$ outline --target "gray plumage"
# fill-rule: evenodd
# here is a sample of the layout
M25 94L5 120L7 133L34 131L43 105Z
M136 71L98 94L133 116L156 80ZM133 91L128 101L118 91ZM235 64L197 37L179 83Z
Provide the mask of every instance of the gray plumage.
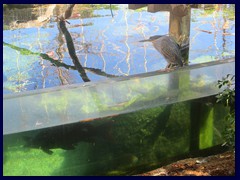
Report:
M155 49L163 55L165 59L168 63L168 67L171 65L175 64L182 67L183 65L181 51L179 46L172 37L168 36L163 36L158 35L154 36L151 36L149 39L140 41L140 42L144 42L151 41Z

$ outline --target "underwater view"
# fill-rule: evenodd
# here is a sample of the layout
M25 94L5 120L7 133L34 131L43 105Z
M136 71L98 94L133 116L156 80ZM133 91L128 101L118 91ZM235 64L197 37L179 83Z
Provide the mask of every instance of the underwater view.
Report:
M224 118L228 111L227 109L220 105L214 105L214 96L200 99L158 107L126 114L97 119L92 121L82 122L66 125L52 127L44 129L13 134L4 136L4 164L3 171L4 175L132 175L144 172L158 166L163 165L177 159L194 155L194 150L199 153L198 148L202 149L218 145L223 142L222 135L224 127ZM208 116L207 121L203 119L193 121L189 120L194 117L203 116L202 112L198 110L201 105L204 110L204 114ZM197 136L195 132L200 131L200 137L199 142L196 142ZM197 103L198 109L194 111L194 107ZM213 153L210 149L208 153ZM221 146L218 151L221 151Z
M202 157L227 151L226 142L226 130L230 126L226 120L229 116L235 122L235 54L235 4L198 4L185 5L115 4L3 4L3 176L99 176L137 175L185 158ZM225 91L220 88L224 88L234 99L224 99ZM175 33L176 39L171 36Z

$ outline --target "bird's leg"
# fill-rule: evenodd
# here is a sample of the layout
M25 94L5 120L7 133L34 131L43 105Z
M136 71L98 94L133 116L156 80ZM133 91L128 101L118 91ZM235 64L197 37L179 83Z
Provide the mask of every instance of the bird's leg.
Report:
M171 64L171 67L168 68L174 69L178 69L180 66L177 64Z
M172 65L173 64L169 63L168 64L166 67L166 69L171 69Z
M172 64L170 63L168 63L165 69L165 71L167 71L171 69Z

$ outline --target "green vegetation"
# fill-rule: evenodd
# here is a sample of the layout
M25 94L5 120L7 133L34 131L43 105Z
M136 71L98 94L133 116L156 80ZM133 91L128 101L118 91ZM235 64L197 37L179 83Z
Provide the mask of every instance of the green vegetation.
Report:
M223 91L221 92L216 96L218 104L219 103L221 103L225 106L229 108L229 112L225 119L226 119L226 127L224 135L225 141L225 143L224 144L230 147L234 148L235 146L235 75L231 75L229 74L225 77L221 79L223 80L219 80L217 85L219 89L223 89Z
M99 9L97 10L102 9L110 9L110 4L93 4L90 6L94 9ZM111 5L112 10L118 10L119 9L118 5Z
M105 132L105 135L92 138L88 140L79 142L75 150L64 150L60 148L52 149L54 153L49 155L39 149L28 149L23 147L25 141L20 137L31 136L35 136L37 132L26 132L4 137L4 166L3 171L4 175L97 175L128 175L141 173L158 167L162 164L168 162L172 162L174 158L189 152L190 120L191 102L181 102L179 103L147 109L130 113L100 119L89 122L92 126L97 127L95 132ZM222 142L217 139L217 135L215 131L201 131L203 138L209 135L213 138L206 141L201 145L210 144L213 146ZM225 114L221 107L216 114L211 111L207 114L209 118L213 118L213 121L223 121ZM51 107L63 112L68 105L63 96L59 101L61 105ZM224 124L222 123L217 123L220 127L214 127L221 134ZM40 102L41 106L45 100L46 106L50 109L50 102L46 102L46 97ZM76 92L75 97L73 94L72 98L76 98L80 94ZM84 104L89 104L83 97ZM206 98L202 103L209 102ZM197 117L203 114L196 114ZM52 100L57 102L57 98ZM93 107L88 109L90 112ZM100 99L95 102L98 103Z
M224 15L226 17L230 20L235 20L235 4L230 4L228 8L226 4L223 9Z

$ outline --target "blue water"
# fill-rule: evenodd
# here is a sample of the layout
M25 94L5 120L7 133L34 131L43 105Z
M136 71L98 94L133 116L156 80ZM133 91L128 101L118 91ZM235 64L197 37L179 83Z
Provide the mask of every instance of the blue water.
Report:
M165 12L149 13L144 9L137 11L127 9L125 5L119 5L119 10L113 10L114 18L112 18L109 9L93 10L93 15L100 15L97 17L70 19L70 25L67 25L68 29L72 36L74 43L77 55L83 67L96 68L101 70L109 74L119 76L126 76L153 71L165 68L167 64L161 54L155 50L151 43L140 43L139 41L154 35L164 34L168 34L169 20L169 13ZM5 46L3 48L3 56L4 62L3 69L6 81L4 79L4 93L12 93L76 83L84 83L77 70L69 70L62 67L53 66L51 62L47 61L36 55L22 55L17 51ZM235 56L235 21L226 16L226 20L228 24L226 31L227 35L223 35L224 18L225 14L223 10L217 11L207 14L201 9L192 9L192 15L190 37L190 42L189 63L193 64L222 59L231 56ZM44 27L33 27L8 30L3 30L3 41L21 48L25 48L33 52L45 53L50 52L54 52L53 58L57 60L61 60L68 65L73 65L72 61L68 53L65 42L62 47L63 58L59 58L55 51L59 48L57 22L50 22ZM91 81L97 81L108 78L86 71L88 76ZM75 27L73 25L86 24L89 25ZM205 32L199 31L199 29L212 32L210 34Z

